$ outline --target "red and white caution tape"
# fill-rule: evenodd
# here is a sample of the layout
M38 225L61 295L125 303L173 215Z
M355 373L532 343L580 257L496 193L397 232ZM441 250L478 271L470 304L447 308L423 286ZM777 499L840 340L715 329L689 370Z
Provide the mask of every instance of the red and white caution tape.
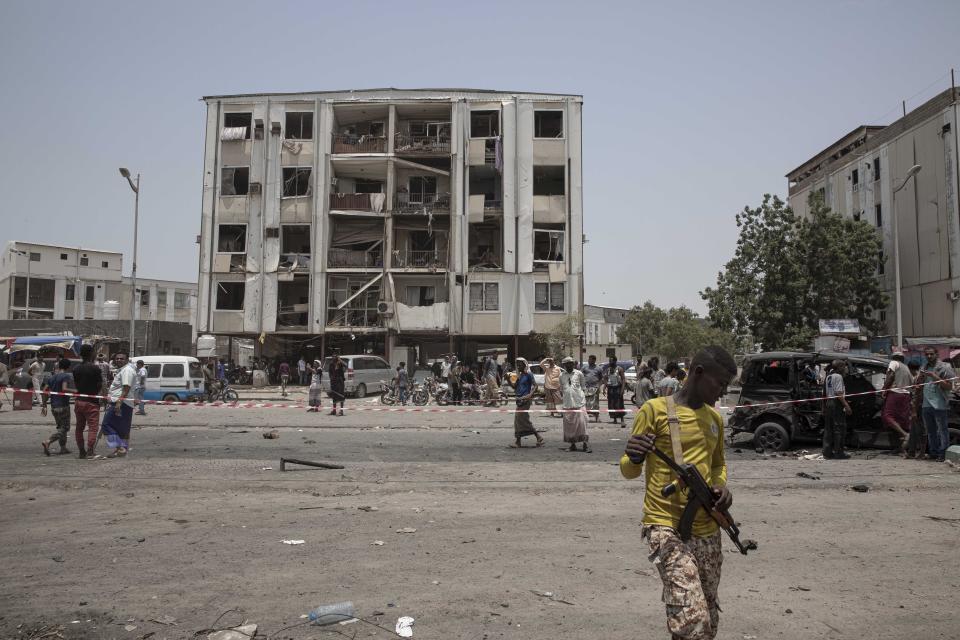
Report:
M539 408L521 409L497 407L467 406L444 407L426 406L365 406L352 404L344 410L372 412L467 413L551 413L578 412L582 409L563 409L559 407L555 409ZM302 409L309 407L303 401L291 403L226 401L207 402L198 401L142 400L145 405L160 406L180 406L202 408L257 409ZM723 410L754 409L784 405L824 401L823 396L761 403L751 403L730 407L722 405L716 408ZM52 395L92 401L110 400L107 396L83 394L74 392L56 392L47 390L42 392L46 397ZM625 413L634 409L620 409L598 408L584 410L590 413ZM889 390L874 390L844 395L848 398L881 394ZM914 389L938 382L925 382L898 388L901 389ZM33 390L17 389L0 385L0 393L8 389L33 394ZM943 380L949 382L960 380L960 376ZM133 398L127 396L126 401L134 402Z

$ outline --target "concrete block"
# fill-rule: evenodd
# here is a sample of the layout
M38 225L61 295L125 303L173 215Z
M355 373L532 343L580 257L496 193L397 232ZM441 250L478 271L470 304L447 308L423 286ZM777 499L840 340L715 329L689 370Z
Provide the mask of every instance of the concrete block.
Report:
M952 461L956 463L960 463L960 445L953 445L948 448L945 455L946 460Z

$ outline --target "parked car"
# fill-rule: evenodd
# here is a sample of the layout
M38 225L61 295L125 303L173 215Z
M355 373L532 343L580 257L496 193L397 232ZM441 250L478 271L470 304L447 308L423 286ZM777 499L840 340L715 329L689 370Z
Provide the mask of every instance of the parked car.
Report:
M395 371L386 360L378 356L370 355L341 355L340 357L346 367L345 378L345 393L359 398L363 398L372 392L378 394L383 391L382 380L391 381L395 375ZM324 374L322 384L324 390L329 392L330 384L328 372L332 357L326 357L323 363Z
M142 359L147 370L146 390L143 397L147 400L184 401L203 399L205 393L204 377L201 364L196 357L169 355L159 355L157 356L135 356L129 360L134 363Z
M880 356L867 356L828 352L792 352L784 351L748 355L743 362L742 383L738 407L730 416L728 426L731 436L744 432L754 434L755 444L765 449L783 451L795 442L821 442L824 422L822 412L823 384L805 379L802 373L807 364L823 368L834 359L845 359L849 365L844 381L847 395L881 390L890 359ZM882 397L879 393L848 397L853 413L847 419L847 447L896 447L900 443L881 422ZM950 430L951 444L960 441L960 420L953 411ZM809 400L796 403L784 402L792 400Z
M626 386L629 391L635 391L636 384L637 380L637 373L636 364L625 369Z

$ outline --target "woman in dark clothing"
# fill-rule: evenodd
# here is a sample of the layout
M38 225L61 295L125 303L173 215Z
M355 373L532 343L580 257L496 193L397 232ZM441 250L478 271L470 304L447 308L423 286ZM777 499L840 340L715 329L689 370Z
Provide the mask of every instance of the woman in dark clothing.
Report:
M345 394L345 369L339 355L334 355L329 367L330 395L333 403L333 407L330 415L338 415L337 410L337 403L340 403L339 415L343 417L343 413Z

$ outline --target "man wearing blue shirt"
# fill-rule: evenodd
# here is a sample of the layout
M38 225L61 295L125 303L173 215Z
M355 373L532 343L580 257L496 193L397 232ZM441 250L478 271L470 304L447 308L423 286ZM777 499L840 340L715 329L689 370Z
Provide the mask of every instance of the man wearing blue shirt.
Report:
M955 371L945 362L939 361L936 350L929 346L924 353L927 361L919 374L918 381L923 383L922 417L928 436L928 458L943 462L949 442L948 419L949 403Z

